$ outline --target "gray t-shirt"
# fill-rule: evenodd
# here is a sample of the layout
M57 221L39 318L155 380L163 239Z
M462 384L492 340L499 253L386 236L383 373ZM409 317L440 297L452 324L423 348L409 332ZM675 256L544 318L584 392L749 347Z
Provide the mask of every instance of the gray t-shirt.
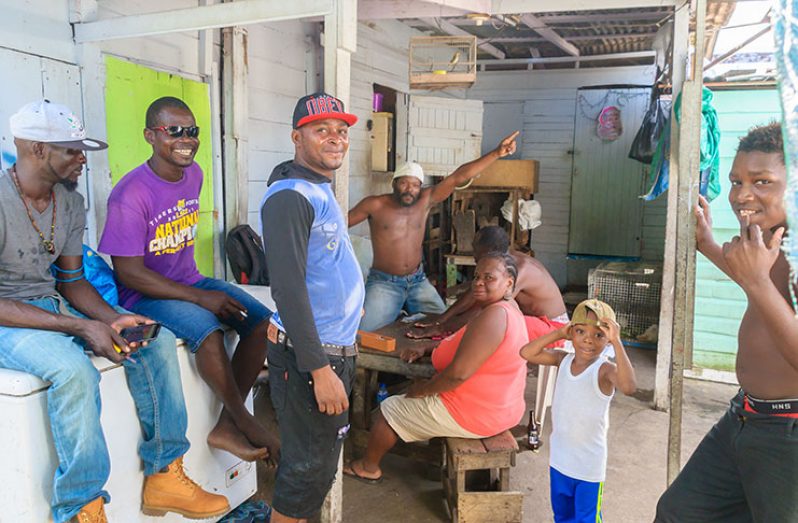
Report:
M0 297L20 300L35 299L56 294L54 279L50 271L50 266L60 256L82 256L82 246L85 223L85 213L83 197L78 192L68 191L61 183L54 186L57 212L55 230L55 254L49 254L31 223L11 175L4 170L0 172ZM29 207L34 220L46 239L50 238L53 208L52 202L42 213L38 213L33 207Z

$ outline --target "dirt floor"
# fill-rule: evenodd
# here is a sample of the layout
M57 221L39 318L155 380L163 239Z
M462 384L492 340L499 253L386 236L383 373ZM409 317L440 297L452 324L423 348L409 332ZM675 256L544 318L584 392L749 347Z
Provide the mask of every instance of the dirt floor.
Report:
M612 404L610 417L608 470L604 493L604 521L630 523L652 522L657 501L665 487L668 414L651 409L654 384L655 352L630 349L630 354L638 379L638 391L633 398L618 393ZM444 505L438 467L410 461L402 457L390 455L383 461L384 481L378 485L369 485L347 478L343 481L344 521L348 523L412 523L449 521ZM683 432L683 463L728 405L728 401L736 392L736 386L690 380L686 380ZM549 501L548 448L545 444L552 427L548 422L544 432L544 445L538 453L527 451L521 452L511 473L511 489L524 493L524 522L553 522ZM269 426L275 426L267 387L260 387L256 396L256 412ZM259 467L259 484L258 499L270 500L273 487L274 473ZM536 377L530 376L527 386L527 404L533 405Z

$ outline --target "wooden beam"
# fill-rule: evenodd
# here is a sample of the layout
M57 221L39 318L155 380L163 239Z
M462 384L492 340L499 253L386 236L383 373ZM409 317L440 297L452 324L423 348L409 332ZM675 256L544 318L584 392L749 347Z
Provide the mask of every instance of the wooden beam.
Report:
M555 31L550 28L537 17L532 14L524 14L520 16L521 23L534 30L544 38L567 53L573 56L579 56L581 51Z
M426 19L420 19L429 26L442 31L450 35L461 36L473 36L472 34L455 26L449 22L443 19ZM477 46L484 51L502 61L505 57L505 53L489 43L483 42L482 43L478 40Z
M653 38L657 32L647 32L645 33L626 34L604 35L584 35L568 36L568 42L579 42L605 40L628 40L631 38ZM489 39L493 43L505 43L522 45L529 44L537 44L548 40L542 37L531 37L509 36L507 37L493 37Z
M597 55L579 56L548 57L540 58L515 58L500 60L478 60L477 65L494 65L517 64L527 64L564 63L613 60L626 59L654 58L657 52L653 51L638 51L621 53Z
M616 9L649 8L654 7L672 7L683 4L685 0L492 0L492 8L490 14L544 13L549 12L584 11Z
M667 481L669 485L675 480L681 469L682 416L684 371L685 363L692 351L694 315L695 267L695 221L692 208L697 204L697 191L700 172L700 135L702 111L703 64L706 11L706 0L695 0L695 51L692 55L693 63L688 63L688 75L682 91L682 107L680 129L678 185L674 187L672 177L669 183L669 191L678 190L675 270L676 268L673 318L673 346L671 372L670 405L667 464Z
M224 134L222 138L222 146L224 151L225 217L225 224L228 230L242 223L247 223L248 201L248 122L249 102L248 86L247 33L244 27L229 27L222 30L222 48L223 76L222 111L224 122Z
M435 4L445 7L460 9L465 11L483 13L489 13L492 7L492 0L424 0L428 3Z
M358 18L362 20L396 19L415 18L429 18L449 16L460 16L469 11L468 10L420 0L371 0L358 2Z
M288 2L281 0L241 0L236 2L172 10L160 12L124 16L89 22L74 23L75 43L80 43L147 36L168 33L228 27L325 15L333 9L333 0L295 0Z

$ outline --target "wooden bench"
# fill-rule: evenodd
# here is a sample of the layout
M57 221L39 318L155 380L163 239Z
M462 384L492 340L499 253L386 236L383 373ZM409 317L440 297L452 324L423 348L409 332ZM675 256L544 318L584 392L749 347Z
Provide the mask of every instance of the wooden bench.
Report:
M515 439L508 430L493 437L480 439L446 438L443 453L442 480L448 509L453 523L483 523L488 521L496 523L522 523L523 493L509 491L510 470L515 464L515 458L519 448ZM473 481L478 473L486 476L487 480L475 490Z

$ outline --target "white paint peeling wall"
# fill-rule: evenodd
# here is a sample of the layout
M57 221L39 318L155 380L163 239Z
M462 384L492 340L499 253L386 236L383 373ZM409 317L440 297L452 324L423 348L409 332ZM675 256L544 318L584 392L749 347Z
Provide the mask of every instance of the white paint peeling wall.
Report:
M307 77L315 73L307 67L306 60L307 53L318 53L318 28L320 24L305 23L298 21L283 22L248 26L249 91L249 189L248 222L257 229L260 202L265 192L268 179L274 167L284 161L293 158L294 152L291 136L293 110L296 101L307 93L307 85L318 86L316 79Z
M535 196L543 210L543 224L532 232L532 246L536 255L546 266L560 286L564 287L568 280L566 258L567 252L570 209L573 141L577 90L582 87L613 84L652 85L654 70L648 66L547 71L478 72L477 84L466 92L469 99L484 100L486 116L490 109L490 102L523 102L524 109L521 157L525 159L537 159L540 163L539 191ZM661 258L664 238L664 201L645 205L643 223L644 257L648 259Z

